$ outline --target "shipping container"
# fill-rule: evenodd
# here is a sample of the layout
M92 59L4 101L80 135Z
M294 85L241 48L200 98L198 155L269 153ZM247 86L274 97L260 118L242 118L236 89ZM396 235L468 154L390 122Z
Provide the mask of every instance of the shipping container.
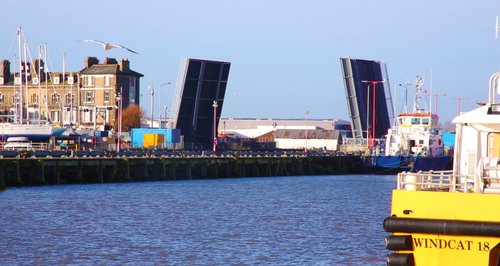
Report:
M143 139L143 147L146 148L163 148L165 143L165 135L163 134L145 133Z
M171 144L179 144L181 141L180 129L160 129L140 128L133 128L130 133L131 135L131 143L132 147L138 147L136 148L144 147L144 134L160 134L164 135L164 140L163 147L169 147L174 146Z

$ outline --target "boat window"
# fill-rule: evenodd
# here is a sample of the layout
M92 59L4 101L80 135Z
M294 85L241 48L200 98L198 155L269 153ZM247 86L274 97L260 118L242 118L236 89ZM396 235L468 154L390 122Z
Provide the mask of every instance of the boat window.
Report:
M399 124L402 125L404 124L404 119L403 118L399 118Z
M424 140L420 139L422 140L419 140L419 144L423 145L424 144Z
M416 125L420 124L420 119L418 118L411 118L411 123L412 125Z
M422 118L422 124L427 125L429 125L429 118Z

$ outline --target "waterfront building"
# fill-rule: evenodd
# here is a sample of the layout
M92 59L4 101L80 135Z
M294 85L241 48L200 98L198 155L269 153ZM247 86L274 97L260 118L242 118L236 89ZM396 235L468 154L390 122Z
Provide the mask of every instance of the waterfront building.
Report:
M80 78L80 95L79 113L81 126L101 130L107 130L117 126L118 111L115 107L119 105L123 109L132 104L139 104L140 94L140 79L143 75L130 69L130 62L126 59L121 59L119 63L115 58L105 58L104 62L100 65L96 57L87 57L85 61L85 68L79 72ZM117 96L121 97L119 102Z
M109 130L116 124L117 116L117 96L122 92L122 108L126 108L130 104L139 104L140 79L143 75L130 69L130 62L126 59L121 59L119 63L115 58L106 58L103 63L99 65L99 60L95 57L86 57L83 70L76 72L49 72L46 68L43 60L36 59L31 62L23 62L22 70L20 75L17 65L13 67L14 71L11 71L11 63L7 60L0 61L0 115L12 118L17 121L24 120L42 120L63 126L76 126L80 128L88 128L98 130Z
M246 143L253 142L262 144L260 146L270 147L270 145L263 145L267 143L274 143L271 148L286 149L315 149L338 150L344 138L351 138L351 132L350 125L348 121L337 119L309 119L306 121L303 119L261 119L245 118L241 119L237 118L221 118L221 122L218 129L219 134L223 139L227 140L231 139Z

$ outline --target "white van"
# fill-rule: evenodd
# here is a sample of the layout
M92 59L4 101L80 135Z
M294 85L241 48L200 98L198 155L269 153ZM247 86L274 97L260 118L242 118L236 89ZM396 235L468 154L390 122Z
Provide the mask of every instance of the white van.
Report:
M9 137L6 142L4 148L6 150L32 150L33 147L31 141L26 137Z

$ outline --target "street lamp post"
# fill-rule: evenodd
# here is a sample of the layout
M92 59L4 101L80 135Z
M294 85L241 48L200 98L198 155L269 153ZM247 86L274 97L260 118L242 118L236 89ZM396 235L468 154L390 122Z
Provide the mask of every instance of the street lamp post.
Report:
M148 89L150 93L151 97L151 128L153 128L154 118L154 95L155 91L153 86L148 86Z
M409 84L402 85L404 84L400 84L398 85L404 88L405 88L405 96L404 105L403 112L405 113L409 112L407 110L407 90L408 90L406 85L407 85Z
M368 147L372 147L374 146L374 142L376 135L376 124L375 126L376 120L376 84L387 82L385 80L377 81L370 81L364 80L363 83L371 83L373 92L372 95L372 118L371 131L370 129L367 133ZM369 99L367 99L368 103ZM367 124L367 128L368 130L368 126Z
M120 87L120 91L116 97L116 99L118 107L118 127L117 146L117 153L119 157L121 145L121 140L122 122L122 87Z
M276 135L275 130L276 132L277 123L275 122L272 123L273 129L273 141L275 144L276 146Z
M305 147L304 151L307 155L308 149L308 119L309 111L306 111L305 114Z
M167 112L168 107L166 106L164 106L164 110L165 120L165 128L168 128L167 123L168 125Z
M162 101L161 103L162 99L161 88L163 86L170 85L171 83L172 82L168 82L160 84L158 92L158 105L160 121L159 124L160 122L159 128L161 128L161 111ZM165 117L166 119L166 116Z
M213 149L214 153L216 151L217 141L217 137L216 120L216 115L218 104L216 100L214 100L212 105L214 109L213 124Z

